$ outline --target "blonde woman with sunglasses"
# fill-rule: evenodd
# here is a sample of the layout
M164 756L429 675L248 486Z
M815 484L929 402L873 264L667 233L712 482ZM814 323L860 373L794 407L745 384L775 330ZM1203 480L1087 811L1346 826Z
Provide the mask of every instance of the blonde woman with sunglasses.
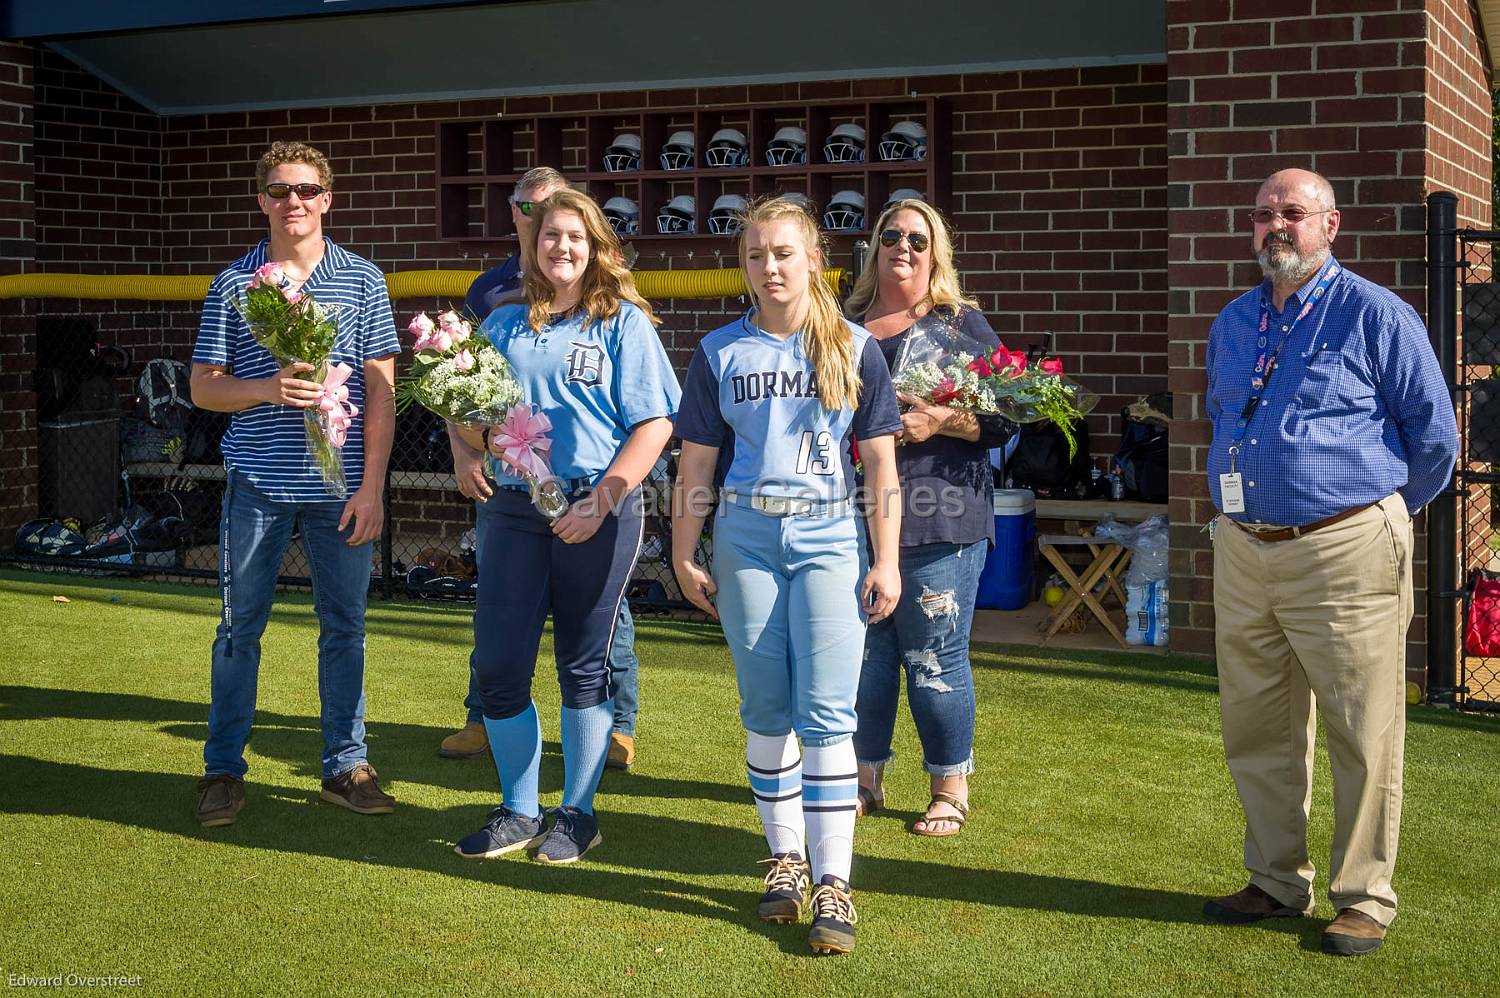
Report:
M859 722L854 741L859 763L860 813L873 814L884 802L883 769L895 757L891 747L902 678L923 751L931 794L924 816L910 827L919 836L957 835L968 816L968 776L974 769L973 742L976 708L969 654L969 637L980 572L994 538L993 485L986 451L1004 443L1014 427L1001 417L982 417L900 395L905 410L896 461L903 495L900 559L902 598L892 616L868 628L857 706ZM992 349L1000 340L959 285L948 228L935 208L920 200L901 200L889 206L879 218L861 276L847 302L846 313L870 331L888 363L893 363L911 327L934 311Z

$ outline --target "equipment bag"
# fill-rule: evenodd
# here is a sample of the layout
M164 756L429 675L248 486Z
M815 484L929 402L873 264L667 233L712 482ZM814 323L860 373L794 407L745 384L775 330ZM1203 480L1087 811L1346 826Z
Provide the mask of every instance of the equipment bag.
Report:
M1050 422L1027 423L1020 426L1015 449L1007 461L1005 472L1013 488L1031 490L1040 497L1063 497L1080 494L1090 480L1089 438L1086 423L1079 419L1073 427L1077 442L1077 451L1070 460L1067 440L1060 429Z
M1476 657L1500 657L1500 575L1482 570L1474 575L1464 640L1465 654Z

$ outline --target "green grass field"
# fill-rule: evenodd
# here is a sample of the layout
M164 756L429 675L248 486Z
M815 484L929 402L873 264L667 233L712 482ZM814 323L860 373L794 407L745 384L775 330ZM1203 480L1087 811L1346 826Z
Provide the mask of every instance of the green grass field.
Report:
M1221 752L1213 667L1190 659L976 647L980 720L970 826L955 839L919 839L904 830L926 801L919 746L904 708L885 812L859 823L854 872L860 943L852 958L812 958L801 926L765 926L753 916L765 847L746 786L731 664L716 627L641 620L642 709L637 770L606 773L598 803L605 843L576 867L549 868L515 857L476 864L453 855L451 842L479 826L498 794L491 761L437 759L436 743L461 720L471 611L454 605L380 606L370 612L367 685L370 757L400 804L394 817L360 817L317 801L320 747L312 607L306 595L284 596L267 632L245 810L235 826L204 832L192 815L208 701L208 650L218 611L213 589L0 572L0 975L139 974L146 993L865 994L1500 994L1500 720L1411 708L1399 887L1403 909L1383 952L1353 961L1321 956L1318 935L1332 912L1323 898L1316 918L1240 929L1204 924L1202 896L1242 887L1239 810ZM561 783L556 691L547 640L535 693L544 722L543 802L556 804ZM1331 821L1326 764L1317 781L1312 846L1323 889Z

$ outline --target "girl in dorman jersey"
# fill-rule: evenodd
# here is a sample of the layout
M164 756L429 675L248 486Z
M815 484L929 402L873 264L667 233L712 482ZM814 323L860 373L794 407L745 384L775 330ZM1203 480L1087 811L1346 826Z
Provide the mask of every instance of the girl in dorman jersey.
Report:
M619 259L619 244L598 206L584 194L562 188L541 202L533 240L523 245L525 302L499 307L483 324L484 332L509 361L526 395L551 422L550 470L561 482L571 505L554 523L532 505L524 481L502 474L497 480L478 590L473 658L486 726L505 799L482 828L457 843L456 852L470 858L490 858L540 844L534 858L545 863L573 863L602 840L592 802L606 757L614 711L608 692L608 658L619 608L639 551L643 524L639 484L668 441L681 391L653 326L658 322ZM545 617L553 615L556 667L562 695L561 738L565 769L562 805L548 831L537 800L542 735L530 688ZM501 453L493 434L460 429L470 445Z
M818 227L796 203L776 197L750 207L739 240L740 263L755 304L745 316L707 335L692 358L676 429L683 441L680 478L673 520L673 562L685 597L720 620L734 658L747 744L748 774L772 856L758 913L767 921L797 921L810 901L814 916L808 943L818 952L851 952L856 918L849 885L856 800L855 705L866 622L885 618L900 597L898 554L900 508L892 436L903 427L886 365L869 333L845 320L824 275L825 255ZM732 433L733 452L715 519L712 578L693 561L721 442ZM871 496L856 502L852 442L856 438ZM869 565L867 525L875 556Z

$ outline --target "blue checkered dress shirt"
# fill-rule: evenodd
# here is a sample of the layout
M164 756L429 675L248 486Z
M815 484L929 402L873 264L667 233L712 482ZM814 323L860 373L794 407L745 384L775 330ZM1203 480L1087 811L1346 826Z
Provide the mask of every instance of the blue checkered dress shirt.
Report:
M1298 323L1280 354L1266 392L1245 431L1234 467L1243 475L1245 511L1229 515L1242 522L1300 526L1399 492L1412 514L1428 503L1449 481L1459 447L1454 408L1423 325L1415 311L1392 292L1345 270L1307 317ZM1270 309L1269 341L1273 350L1283 328L1297 315L1317 281L1317 274L1275 311L1269 281L1229 303L1212 325L1207 343L1207 413L1214 426L1208 461L1209 495L1222 512L1219 475L1229 471L1236 424L1251 393L1251 373L1258 357L1257 332L1262 306Z

